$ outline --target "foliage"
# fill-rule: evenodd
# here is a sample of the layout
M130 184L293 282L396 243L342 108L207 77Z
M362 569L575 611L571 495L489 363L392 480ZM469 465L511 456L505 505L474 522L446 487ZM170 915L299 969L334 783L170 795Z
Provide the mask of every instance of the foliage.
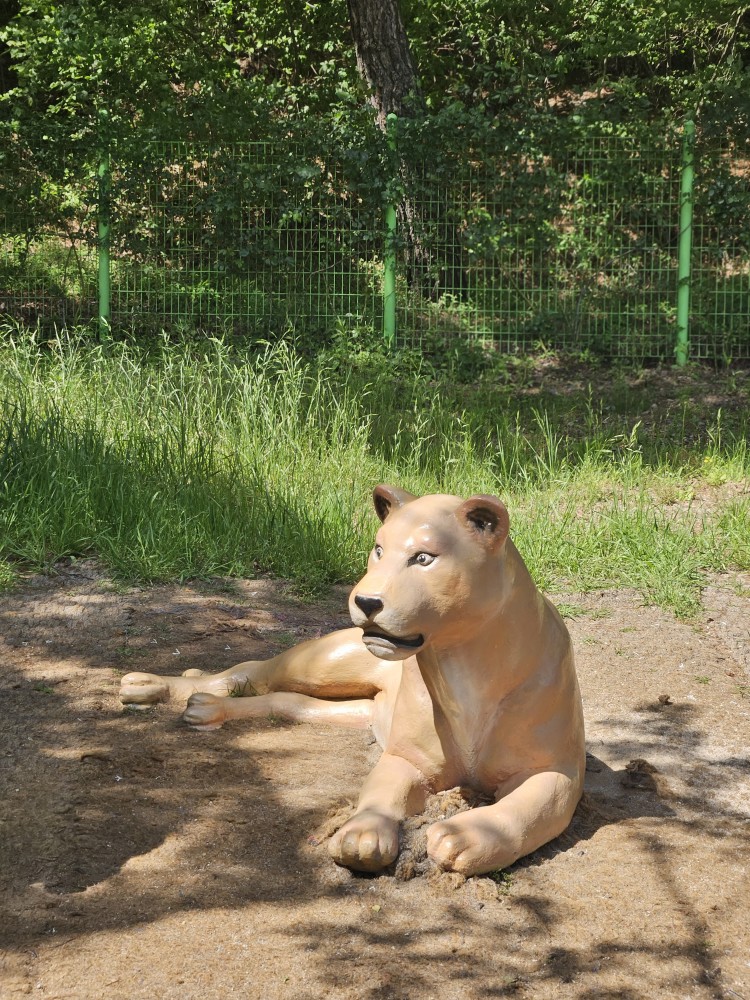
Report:
M364 95L356 73L345 0L247 0L129 0L114 6L102 0L21 0L18 13L2 32L18 81L6 99L6 115L17 127L42 114L51 144L70 136L87 148L96 142L102 127L97 112L106 109L110 134L125 136L135 124L142 135L220 140L271 136L290 123L350 129L358 123ZM750 17L739 0L682 0L655 6L632 0L567 1L551 9L522 2L435 0L402 0L404 19L431 115L446 116L442 130L445 134L457 108L493 125L511 122L528 133L543 131L561 117L575 124L610 122L614 128L656 118L673 119L698 107L707 127L747 129L750 98L746 80L749 47Z
M116 6L100 0L18 0L16 13L0 31L16 81L0 99L0 215L5 217L0 286L30 320L43 313L49 321L91 315L84 289L91 281L97 165L105 147L114 162L113 243L123 267L144 265L131 282L144 287L141 304L123 304L134 327L166 312L166 285L176 297L180 323L204 326L215 302L245 299L244 314L264 317L241 328L250 336L277 336L288 322L301 322L300 337L321 341L345 318L349 331L378 315L359 305L378 294L375 270L382 258L380 212L385 195L398 198L414 224L401 227L410 261L405 279L420 296L415 336L447 305L445 327L463 328L463 310L486 312L488 331L503 325L482 303L498 274L508 297L500 309L522 315L522 341L587 342L608 353L639 313L641 283L646 298L673 281L678 133L684 115L697 114L706 183L698 196L706 248L694 301L724 297L740 315L747 301L745 216L750 200L741 144L748 133L750 16L736 0L681 0L655 7L636 0L568 0L551 8L493 0L401 0L429 114L398 123L396 152L386 150L358 80L344 0L127 0ZM335 300L347 281L335 279L348 261L356 303L309 322L293 279L303 252L317 255L321 274L334 276ZM696 322L696 338L712 353L731 358L737 338L708 307ZM675 330L669 305L643 319L643 354L668 355ZM266 143L270 154L262 164L235 157L234 144L244 139ZM552 285L564 289L561 303L537 307L540 269ZM50 262L40 311L25 288L45 260ZM283 309L266 291L269 275L284 275ZM593 339L582 335L582 316L608 317ZM603 150L594 172L584 163L594 148ZM639 169L655 149L665 151L661 162ZM175 259L198 276L176 274ZM451 202L447 218L439 214L442 197ZM185 141L183 162L172 143ZM53 297L65 308L51 315Z

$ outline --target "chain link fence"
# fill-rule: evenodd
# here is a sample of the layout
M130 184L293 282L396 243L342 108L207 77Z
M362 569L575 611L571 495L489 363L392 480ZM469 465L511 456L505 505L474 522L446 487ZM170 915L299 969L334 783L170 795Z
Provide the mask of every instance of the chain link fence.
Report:
M396 343L425 348L433 341L478 342L510 353L530 350L542 345L632 359L673 359L676 341L682 139L677 133L647 147L633 139L601 135L577 141L576 148L499 151L427 156L396 143L394 149L309 150L298 144L240 143L219 148L187 142L148 142L126 160L110 149L111 171L105 193L97 181L98 163L80 170L74 160L47 166L18 153L17 169L0 179L0 313L46 327L90 321L102 313L96 282L100 254L107 251L112 293L108 316L114 332L205 331L268 339L289 331L311 342L383 329L384 264L394 259ZM688 336L690 358L750 359L750 147L704 147L696 146ZM396 208L396 236L387 235L385 205ZM105 215L109 226L104 248L96 224Z

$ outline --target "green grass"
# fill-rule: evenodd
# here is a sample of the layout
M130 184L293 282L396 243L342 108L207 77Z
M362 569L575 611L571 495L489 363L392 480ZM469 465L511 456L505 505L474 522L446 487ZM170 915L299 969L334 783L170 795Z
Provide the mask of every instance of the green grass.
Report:
M0 593L11 588L16 581L16 574L12 566L4 562L0 561Z
M509 895L513 884L513 873L503 869L499 869L494 871L489 872L486 877L495 882L498 887L499 894L505 896Z
M17 332L0 343L0 556L0 586L9 582L14 562L48 568L63 557L97 554L123 579L149 580L272 573L292 579L302 591L314 592L331 581L353 581L363 569L376 524L368 496L376 482L392 482L415 492L498 493L510 507L513 535L537 581L545 588L635 587L648 599L687 617L696 610L702 576L707 570L750 566L750 505L745 495L712 507L697 506L696 490L750 479L745 409L707 416L685 387L684 398L643 421L653 407L647 392L617 390L597 398L591 391L530 395L496 364L482 380L467 386L411 357L392 359L370 352L348 357L341 351L307 361L286 344L246 354L214 340L188 346L160 342L148 350L119 343L94 348L70 337L40 346Z

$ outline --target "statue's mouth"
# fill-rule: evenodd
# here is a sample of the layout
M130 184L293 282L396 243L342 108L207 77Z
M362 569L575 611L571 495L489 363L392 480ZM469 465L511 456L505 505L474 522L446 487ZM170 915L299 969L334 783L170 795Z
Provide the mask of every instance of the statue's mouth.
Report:
M382 642L395 647L411 649L417 649L424 645L424 636L421 634L414 636L401 637L390 634L382 630L371 628L363 629L363 640L371 640L376 643Z

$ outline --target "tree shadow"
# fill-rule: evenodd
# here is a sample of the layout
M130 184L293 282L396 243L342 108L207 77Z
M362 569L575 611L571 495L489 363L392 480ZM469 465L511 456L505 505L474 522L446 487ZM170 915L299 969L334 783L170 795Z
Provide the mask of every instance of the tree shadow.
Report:
M391 876L358 878L336 870L321 846L307 843L333 804L356 792L370 761L361 734L265 721L200 734L187 730L167 707L140 713L122 712L115 699L115 677L103 666L127 638L148 652L154 635L161 645L147 668L174 673L173 646L196 648L189 666L209 657L205 638L195 639L195 590L176 589L172 598L112 594L68 577L40 588L46 595L25 612L32 590L0 604L3 672L0 678L2 834L0 840L1 946L18 951L55 936L72 939L155 924L169 915L222 910L285 914L278 936L294 964L305 961L305 981L291 978L288 997L334 994L369 999L429 996L481 998L527 995L641 1000L649 974L661 976L661 995L721 996L720 961L706 916L688 890L682 865L686 846L717 865L749 855L748 818L729 793L750 768L741 754L708 757L699 708L691 705L643 706L639 716L597 724L603 734L587 759L586 792L570 826L562 836L512 867L507 890L484 878L455 885L425 876L400 884ZM612 866L583 880L574 861L603 857L613 844L630 853L658 885L659 896L679 915L680 932L647 938L638 926L596 924L597 899L606 888L624 909L637 905L638 887L620 879ZM237 626L226 655L233 663L269 641ZM648 759L666 746L679 749L682 776L653 766ZM68 629L59 628L71 592L94 595ZM578 912L570 893L579 892L588 909Z
M2 674L0 678L2 835L0 842L0 884L3 888L0 940L8 948L55 927L55 933L85 934L106 925L124 928L181 909L240 906L253 901L296 904L320 894L316 857L305 838L319 825L336 794L354 794L358 770L366 772L366 747L360 735L337 730L324 737L305 727L268 720L207 733L195 733L179 721L178 708L161 706L142 712L123 709L116 699L117 677L108 665L123 642L123 631L137 632L147 651L150 633L169 632L149 662L126 664L174 674L171 646L195 644L192 602L178 599L156 613L136 596L97 592L69 627L61 631L60 622L73 605L76 588L90 598L92 588L66 576L41 587L53 591L35 606L33 592L6 599L0 612ZM338 768L349 759L355 765L327 800L277 793L285 784L302 784L310 775L310 756L316 740ZM270 644L253 630L237 628L225 658L234 663ZM218 623L218 643L225 645L224 619ZM91 641L90 631L100 631L100 642Z
M341 966L343 954L367 966L356 995L370 999L432 995L435 989L435 970L440 968L441 996L475 998L537 995L574 997L578 1000L641 1000L645 996L695 995L725 998L720 962L705 915L691 898L683 873L685 858L678 845L680 834L709 846L707 856L749 856L750 836L747 814L726 804L707 811L701 788L688 795L674 790L670 778L637 754L667 738L686 748L686 767L699 759L703 741L697 711L691 706L672 706L652 745L643 734L654 734L651 728L608 744L606 757L633 756L624 768L611 768L602 757L588 753L586 790L570 826L560 837L515 864L508 872L512 888L491 905L479 908L472 894L489 879L469 879L458 902L451 902L450 889L431 906L416 908L408 884L397 889L397 908L403 916L390 916L386 925L374 916L352 927L319 922L294 928L289 935L317 956L316 969L321 991L353 988L352 973ZM623 926L585 938L572 929L568 893L557 899L554 884L546 889L559 857L599 853L596 836L616 832L625 850L654 871L660 894L656 904L679 911L681 927L669 938L656 934L652 940L636 927L628 931L625 921L639 891L636 884L622 900ZM712 781L717 787L730 782L750 767L746 759L729 756L717 762ZM595 909L598 893L610 885L594 883L590 888L589 906ZM619 881L613 891L624 890Z

